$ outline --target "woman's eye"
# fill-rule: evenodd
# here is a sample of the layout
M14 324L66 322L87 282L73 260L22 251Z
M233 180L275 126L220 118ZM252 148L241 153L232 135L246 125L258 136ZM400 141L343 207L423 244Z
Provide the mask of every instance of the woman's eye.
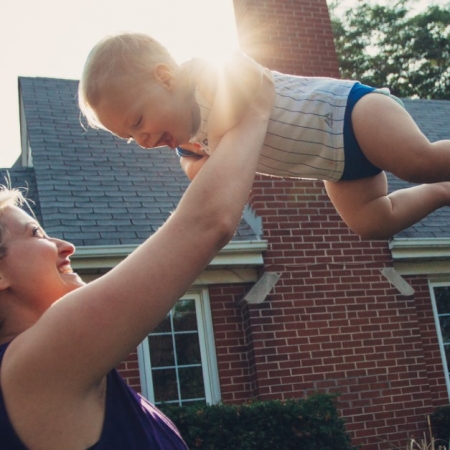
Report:
M44 237L44 233L42 229L39 227L33 227L33 231L32 232L33 236L42 237Z
M134 124L134 127L138 127L140 124L142 120L142 116L140 116Z

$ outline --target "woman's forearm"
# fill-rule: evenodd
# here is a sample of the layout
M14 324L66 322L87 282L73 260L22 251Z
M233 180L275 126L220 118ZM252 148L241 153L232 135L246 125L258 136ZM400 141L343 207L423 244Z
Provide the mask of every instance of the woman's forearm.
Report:
M177 212L183 213L185 205L192 211L204 210L206 216L215 216L219 218L224 214L231 216L224 220L237 224L246 202L254 177L261 148L263 143L274 98L272 81L269 74L265 74L263 86L254 101L249 105L248 110L240 122L232 129L223 136L212 155L189 187L178 207Z

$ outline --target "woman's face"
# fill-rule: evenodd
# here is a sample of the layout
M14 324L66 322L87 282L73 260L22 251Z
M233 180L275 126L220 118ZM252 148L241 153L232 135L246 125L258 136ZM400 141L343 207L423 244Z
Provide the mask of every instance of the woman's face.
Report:
M45 308L64 295L85 284L71 269L69 257L74 253L76 247L65 241L48 237L36 221L18 207L11 206L1 210L0 217L6 229L4 244L6 248L6 255L0 262L0 288L9 289L20 297L35 304L40 304Z

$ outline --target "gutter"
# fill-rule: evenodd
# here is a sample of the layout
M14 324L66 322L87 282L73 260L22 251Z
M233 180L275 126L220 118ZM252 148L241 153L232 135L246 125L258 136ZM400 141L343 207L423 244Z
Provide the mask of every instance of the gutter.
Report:
M444 274L450 274L450 238L437 238L399 239L394 239L388 244L392 255L395 270L403 275L421 275Z

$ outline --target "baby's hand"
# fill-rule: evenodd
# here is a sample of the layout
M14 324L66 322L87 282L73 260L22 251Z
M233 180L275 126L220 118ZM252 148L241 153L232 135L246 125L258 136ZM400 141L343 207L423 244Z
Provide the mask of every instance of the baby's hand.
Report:
M203 166L209 157L203 151L193 144L185 144L179 147L182 149L177 153L181 156L180 159L180 164L183 170L186 174L189 180L192 181ZM187 150L191 155L182 153L182 150Z

